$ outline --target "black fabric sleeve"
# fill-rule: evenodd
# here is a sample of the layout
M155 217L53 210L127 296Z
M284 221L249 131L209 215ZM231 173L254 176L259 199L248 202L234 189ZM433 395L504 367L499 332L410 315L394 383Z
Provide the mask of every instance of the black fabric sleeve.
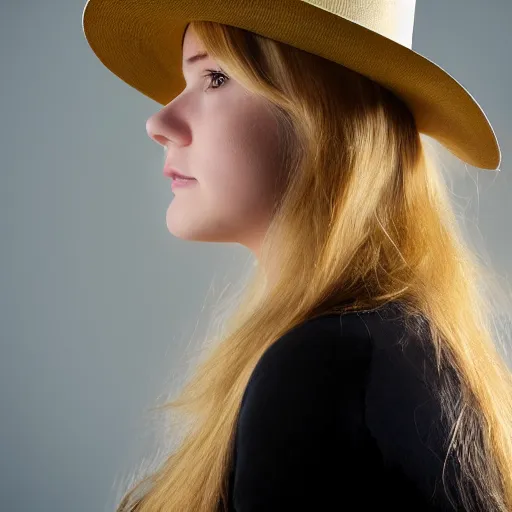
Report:
M236 512L275 511L379 510L383 507L398 511L432 511L465 510L459 505L452 507L442 488L443 452L446 433L441 427L438 404L425 383L431 374L419 341L412 339L404 352L399 343L400 333L388 332L383 346L374 348L364 337L323 329L321 322L311 322L290 332L267 349L256 366L246 389L238 422L233 493L233 504ZM448 465L446 477L449 486L454 470Z
M358 361L349 361L341 371L346 373L346 386L340 387L340 375L333 336L310 324L295 330L274 343L264 354L258 363L248 384L238 423L236 472L234 478L234 507L237 512L301 510L332 510L332 504L346 501L340 493L343 489L339 482L340 466L350 465L350 460L342 461L338 440L337 425L340 406L346 418L342 429L349 444L353 441L348 436L355 419L350 417L352 409L350 404L355 404L357 409L362 409L363 383L353 376ZM362 415L360 411L355 416L358 422Z
M441 413L439 391L440 378L436 376L433 349L426 346L427 341L412 337L403 348L398 337L374 348L365 395L365 423L382 456L382 473L391 496L398 488L403 504L415 504L416 511L465 511L455 481L460 478L460 467L452 454L447 458L450 430Z

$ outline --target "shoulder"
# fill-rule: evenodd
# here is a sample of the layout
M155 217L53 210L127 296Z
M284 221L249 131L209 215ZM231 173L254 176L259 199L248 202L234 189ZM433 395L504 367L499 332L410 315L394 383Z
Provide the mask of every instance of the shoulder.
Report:
M426 332L413 331L404 322L400 309L393 302L389 305L368 311L324 315L307 321L295 327L275 341L263 354L254 369L247 387L251 387L264 378L275 378L282 380L293 378L307 379L311 381L321 374L326 376L334 372L338 374L342 366L358 370L369 369L374 358L374 364L385 363L387 358L391 361L400 363L401 358L406 366L414 359L420 360L428 354L423 352L426 347L424 339ZM406 342L411 342L407 352L402 352Z
M237 461L235 479L235 497L238 502L260 500L262 506L285 497L306 500L312 496L305 489L325 489L328 481L335 488L340 474L327 471L335 452L351 467L355 486L358 478L370 478L373 471L382 464L400 480L412 482L426 500L432 493L442 468L443 433L440 428L440 410L438 396L432 392L431 381L435 380L433 354L428 342L428 333L423 322L405 322L398 308L391 306L376 310L323 316L304 322L281 337L266 350L255 367L244 394L237 427L236 443ZM375 482L382 480L382 476L375 472ZM393 493L391 481L387 492Z
M295 327L275 341L261 356L251 375L242 402L242 407L249 395L252 399L256 393L264 393L266 388L274 386L291 391L297 386L301 389L307 389L318 392L320 386L333 386L341 359L353 361L364 360L368 363L371 356L371 340L367 328L355 312L341 315L332 314L311 319Z
M274 437L285 425L289 429L280 433L290 441L296 436L321 435L326 432L353 440L365 438L368 432L384 453L388 451L397 434L407 434L410 442L417 431L415 423L422 414L433 415L436 396L431 393L431 385L434 378L433 355L425 339L425 332L407 325L399 311L394 306L364 312L352 312L339 315L328 315L309 320L291 330L271 345L262 355L252 373L243 395L238 426L241 437L254 440L263 436L266 428ZM399 449L395 443L390 449ZM253 429L260 429L256 435Z
M338 358L347 352L339 350L340 336L340 315L329 315L304 322L281 337L266 350L254 368L245 391L238 420L235 444L235 462L233 499L237 510L292 510L322 509L331 503L332 495L324 490L337 489L339 474L328 469L332 464L333 451L340 450L336 443L340 436L338 412L340 408L340 377L344 374L346 383L343 409L351 416L361 418L362 414L352 415L347 402L352 402L357 409L361 407L360 393L364 387L356 388L355 381L360 372L353 361L361 361L361 365L367 366L371 354L368 335L362 322L347 321L353 327L352 362L345 365L345 371L341 373ZM348 420L341 427L350 430ZM350 447L351 437L345 440ZM348 400L349 393L353 398Z

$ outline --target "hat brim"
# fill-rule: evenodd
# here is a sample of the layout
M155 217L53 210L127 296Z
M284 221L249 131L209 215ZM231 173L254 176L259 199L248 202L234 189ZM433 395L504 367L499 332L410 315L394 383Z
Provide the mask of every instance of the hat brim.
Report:
M416 52L363 26L302 1L292 0L207 0L94 0L88 0L83 11L82 22L83 31L89 45L101 62L113 73L130 86L162 105L168 105L186 86L182 72L182 37L188 23L195 20L205 20L235 26L293 46L341 64L375 81L393 92L405 102L415 117L418 130L437 140L458 158L473 166L483 169L497 170L501 162L501 151L494 131L485 113L470 93L444 69Z

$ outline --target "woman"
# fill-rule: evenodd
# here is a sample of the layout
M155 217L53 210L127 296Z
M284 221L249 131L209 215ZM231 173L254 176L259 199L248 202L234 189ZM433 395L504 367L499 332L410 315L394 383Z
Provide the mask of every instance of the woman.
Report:
M117 512L195 511L360 510L431 511L437 510L512 511L512 382L510 373L493 340L491 299L480 288L497 284L464 244L440 172L419 133L431 135L462 160L483 169L498 169L501 155L492 127L474 99L448 74L410 49L415 2L302 2L295 0L138 2L89 0L84 13L84 31L97 56L120 78L164 107L147 121L148 135L167 149L166 172L184 175L167 213L167 226L173 235L187 240L242 243L254 253L259 264L238 308L177 399L165 405L191 414L192 427L176 450L121 501Z

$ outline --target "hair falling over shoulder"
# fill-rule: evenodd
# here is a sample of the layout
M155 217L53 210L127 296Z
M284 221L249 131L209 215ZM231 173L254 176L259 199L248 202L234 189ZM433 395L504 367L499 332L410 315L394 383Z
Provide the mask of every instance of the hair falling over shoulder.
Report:
M407 105L382 86L338 64L239 28L204 21L190 23L208 51L244 88L265 98L280 122L284 192L275 203L275 213L264 242L262 256L215 343L208 343L179 396L156 409L172 414L175 424L179 410L191 420L180 444L158 468L125 493L116 512L217 511L226 498L229 464L232 456L233 434L246 384L260 356L279 337L311 316L344 311L342 304L350 304L351 309L369 309L394 299L403 302L407 315L421 315L428 320L440 372L449 367L463 386L463 394L457 392L453 381L447 379L441 395L445 415L450 425L449 451L458 458L463 476L459 489L467 511L512 511L512 375L498 349L507 332L492 331L499 319L511 314L512 308L492 272L483 265L463 241L438 164L428 151ZM497 297L503 300L503 310L498 310ZM270 267L275 278L267 279Z

